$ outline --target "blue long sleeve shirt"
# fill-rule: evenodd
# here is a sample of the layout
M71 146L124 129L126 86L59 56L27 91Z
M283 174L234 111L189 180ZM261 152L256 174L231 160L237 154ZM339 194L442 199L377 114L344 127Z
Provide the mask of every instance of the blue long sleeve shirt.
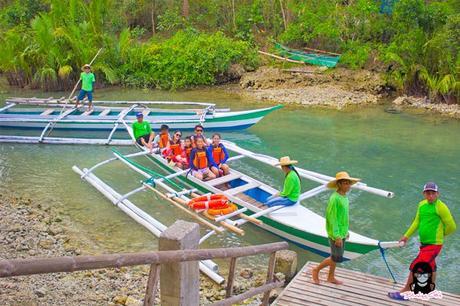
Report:
M190 168L193 170L198 170L194 163L195 157L198 150L197 148L193 148L190 155L190 162L189 160L190 166ZM218 167L214 161L212 157L212 151L211 153L207 150L205 148L204 152L206 152L206 156L208 164L208 167L215 166L213 167Z
M222 150L223 155L224 153L224 157L223 159L219 164L227 163L225 162L228 160L229 156L228 152L223 144L219 144L219 146ZM210 145L207 149L208 153L208 157L209 155L212 159L213 164L217 167L218 163L214 158L213 153L213 149L216 148L212 145Z

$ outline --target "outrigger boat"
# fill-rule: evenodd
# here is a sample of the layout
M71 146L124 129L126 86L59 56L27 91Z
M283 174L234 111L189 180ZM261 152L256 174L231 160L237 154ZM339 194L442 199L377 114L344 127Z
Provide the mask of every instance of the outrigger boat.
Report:
M128 199L131 195L146 189L151 190L175 206L187 212L211 230L202 238L202 242L212 235L228 229L243 236L244 232L240 227L245 223L250 222L305 249L309 250L324 256L328 256L330 251L325 225L325 219L299 203L290 207L278 206L268 208L263 204L268 197L276 193L276 189L259 180L234 169L228 175L207 181L201 181L188 174L189 170L183 170L170 165L161 155L151 153L146 149L139 146L141 152L125 156L114 150L114 157L99 163L91 168L81 170L76 166L72 167L74 171L105 195L114 203L139 222L148 228L159 222L137 208ZM119 194L96 176L93 171L99 167L115 160L120 161L136 172L145 177L140 187L123 195ZM216 194L223 195L238 207L236 211L215 218L205 219L206 210L195 211L188 205L193 198L209 194ZM398 242L381 242L377 240L351 231L347 241L344 257L348 259L353 259L376 249L400 246ZM334 178L325 175L300 168L295 168L301 177L321 184L316 187L301 194L299 202L304 201L327 190L326 184ZM223 141L228 150L237 154L229 158L229 163L244 158L248 158L275 167L278 161L274 158L246 150L231 142ZM361 182L352 187L356 189L389 198L394 197L392 192L370 187ZM148 157L154 164L165 171L167 175L162 175L134 161L132 158L142 155ZM123 123L131 136L133 131L127 124Z
M271 112L282 107L281 105L253 110L233 111L226 109L218 109L214 103L191 102L147 101L94 101L94 106L91 111L87 111L83 108L76 108L73 104L67 104L65 98L56 99L52 98L45 99L29 98L10 98L6 100L6 106L0 109L0 128L41 129L40 137L0 135L0 142L25 142L72 143L72 139L48 137L53 129L80 131L105 131L110 132L107 139L92 140L76 139L75 143L96 144L131 144L131 142L116 141L112 143L112 137L116 131L122 129L121 120L131 123L136 120L135 116L136 112L143 112L145 120L149 121L153 129L159 129L162 124L167 124L171 129L192 130L196 124L202 124L208 130L235 130L246 129L258 122ZM150 108L155 105L174 107L169 109L161 108ZM195 108L182 109L184 106L190 106ZM36 106L31 108L22 106Z

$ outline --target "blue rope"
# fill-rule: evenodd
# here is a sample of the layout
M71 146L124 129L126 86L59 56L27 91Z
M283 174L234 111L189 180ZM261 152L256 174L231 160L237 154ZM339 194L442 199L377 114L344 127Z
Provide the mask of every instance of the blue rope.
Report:
M397 282L386 259L385 252L385 250L381 245L379 240L378 245L379 249L383 260L393 280L393 283L396 284L397 284Z

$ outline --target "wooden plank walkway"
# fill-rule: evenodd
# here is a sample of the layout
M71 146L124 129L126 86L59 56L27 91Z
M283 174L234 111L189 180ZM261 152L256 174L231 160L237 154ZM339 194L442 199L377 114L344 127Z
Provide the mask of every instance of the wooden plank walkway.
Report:
M314 262L308 262L296 276L280 294L272 305L284 306L305 305L412 305L440 305L445 306L460 305L460 295L443 292L443 299L432 299L428 301L417 300L409 301L398 301L392 300L387 296L387 292L399 290L403 284L398 284L394 285L391 280L384 278L360 272L339 268L336 269L337 278L343 281L344 285L335 285L326 282L328 268L323 269L320 274L321 285L316 285L311 280L311 269L318 264Z

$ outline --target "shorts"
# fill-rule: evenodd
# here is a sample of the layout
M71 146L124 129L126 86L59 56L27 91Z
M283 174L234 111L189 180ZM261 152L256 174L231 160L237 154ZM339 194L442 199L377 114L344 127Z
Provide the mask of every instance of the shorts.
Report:
M141 140L144 139L145 142L148 143L150 136L151 135L147 134L142 136L141 136L136 139L136 141L139 145L143 146L143 144Z
M192 175L194 175L198 173L201 173L203 175L207 174L210 171L209 168L203 168L201 169L193 170L192 173Z
M92 91L86 91L82 89L82 91L81 89L77 98L78 101L80 101L84 99L86 95L88 97L88 101L91 102L93 101L93 98Z
M435 259L439 255L440 251L441 253L442 245L421 245L420 248L419 253L410 266L410 271L412 271L417 263L421 263L424 262L429 264L433 272L436 272L437 267Z
M265 205L268 207L278 206L282 205L283 206L291 206L297 203L297 202L292 201L286 197L276 196L270 196L264 204Z
M329 238L329 242L331 249L331 258L333 262L339 263L343 262L344 258L343 257L345 245L345 240L347 239L342 239L342 247L338 247L335 245L335 241Z

